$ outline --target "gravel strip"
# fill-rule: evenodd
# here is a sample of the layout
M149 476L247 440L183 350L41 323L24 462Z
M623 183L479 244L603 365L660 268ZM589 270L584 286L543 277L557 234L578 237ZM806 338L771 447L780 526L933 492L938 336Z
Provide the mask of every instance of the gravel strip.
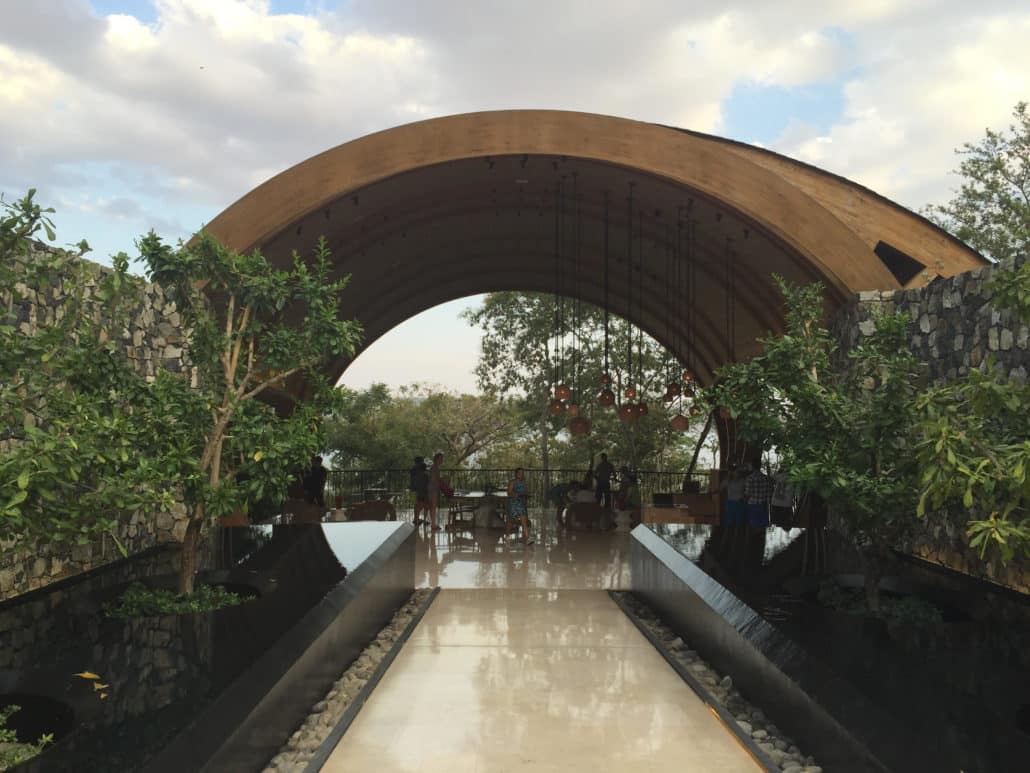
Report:
M763 712L745 700L735 688L730 675L721 676L705 662L647 606L629 592L618 592L618 596L694 677L703 684L713 698L735 718L740 726L784 773L822 773L823 768L818 765L813 757L804 755L794 742L773 724Z
M333 685L323 699L314 705L306 720L291 736L286 744L264 769L264 773L275 773L303 770L340 720L347 708L369 680L377 667L432 593L432 589L421 589L416 591Z

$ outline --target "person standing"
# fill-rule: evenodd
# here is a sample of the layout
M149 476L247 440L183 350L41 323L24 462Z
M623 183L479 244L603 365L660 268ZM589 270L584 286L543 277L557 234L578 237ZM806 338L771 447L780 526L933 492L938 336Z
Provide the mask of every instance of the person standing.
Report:
M429 483L430 479L426 464L422 457L415 457L414 464L409 473L409 489L415 493L414 525L417 526L423 523L429 524L430 505L429 500ZM420 517L423 513L427 518L423 521Z
M598 504L610 509L612 504L611 480L614 473L614 466L609 462L606 453L600 454L600 461L594 471L594 475L596 480L595 499Z
M312 459L311 467L304 479L305 498L308 503L323 506L325 505L324 492L328 472L322 463L324 459L320 456L314 456Z
M432 465L429 471L429 477L427 489L430 518L432 531L440 531L440 527L438 524L438 512L440 495L442 487L441 468L444 457L442 453L438 453L434 455Z
M745 479L744 490L744 496L746 504L747 524L751 529L765 529L769 524L769 504L774 488L773 480L761 470L760 465Z
M507 516L505 520L505 539L509 536L512 526L514 522L521 522L524 543L528 545L533 544L533 540L529 537L528 506L528 488L523 467L515 470L513 479L509 481L508 490Z

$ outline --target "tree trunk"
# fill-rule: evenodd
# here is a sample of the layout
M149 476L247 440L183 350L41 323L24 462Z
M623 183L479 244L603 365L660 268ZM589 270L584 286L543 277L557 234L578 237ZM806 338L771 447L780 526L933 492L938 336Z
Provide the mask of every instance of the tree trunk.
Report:
M542 415L540 424L541 442L541 461L544 472L544 492L550 491L551 486L551 480L549 462L549 438L550 428L548 419L549 413L545 410Z
M690 479L694 471L702 448L710 430L712 425L714 414L714 410L709 413L706 422L697 442L690 464L685 475L685 482Z
M184 595L190 595L193 591L197 570L202 520L193 517L189 522L183 539L181 556L180 561L179 592Z

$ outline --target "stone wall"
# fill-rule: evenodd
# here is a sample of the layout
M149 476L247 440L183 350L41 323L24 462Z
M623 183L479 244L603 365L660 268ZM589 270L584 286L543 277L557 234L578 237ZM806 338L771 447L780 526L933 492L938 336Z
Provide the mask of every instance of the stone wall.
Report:
M83 545L43 544L15 550L11 544L0 543L0 601L43 587L54 581L97 567L121 557L112 539L105 535ZM153 380L159 368L185 373L192 380L196 378L183 358L181 318L174 304L160 286L138 280L140 301L133 311L129 328L121 332L128 357L148 380ZM131 516L124 518L115 535L131 554L162 543L180 541L186 526L186 509L180 506L155 517ZM29 335L60 317L70 289L66 282L39 289L18 286L26 300L15 305L17 325L22 334ZM98 278L110 268L86 261L92 274ZM90 298L98 281L88 280L85 294ZM0 439L0 453L9 441ZM98 301L95 313L102 314L103 310Z
M988 281L998 268L989 266L945 279L938 279L925 287L908 290L861 293L853 302L839 311L831 326L844 353L874 331L873 315L878 312L907 314L909 318L910 340L913 353L927 364L929 380L937 385L965 377L972 368L983 368L988 358L993 357L1000 369L1014 379L1025 380L1030 372L1030 328L1014 319L1010 312L1002 312L992 306ZM928 514L925 528L911 543L900 547L925 560L1024 592L1030 592L1030 562L1019 559L1003 566L997 558L985 561L968 547L965 534L967 514L963 512ZM1022 266L1028 258L1022 257L1015 262L1016 267Z
M909 290L864 292L838 312L831 326L844 352L874 330L873 313L906 313L910 320L910 340L913 353L929 365L929 377L935 384L963 377L973 368L982 368L988 357L993 357L1001 368L1012 377L1025 380L1030 372L1030 347L1028 326L1014 321L1010 312L997 311L991 304L992 293L986 286L997 267L989 266L945 279L941 278L924 287ZM1022 266L1026 261L1026 257L1016 260L1016 267Z

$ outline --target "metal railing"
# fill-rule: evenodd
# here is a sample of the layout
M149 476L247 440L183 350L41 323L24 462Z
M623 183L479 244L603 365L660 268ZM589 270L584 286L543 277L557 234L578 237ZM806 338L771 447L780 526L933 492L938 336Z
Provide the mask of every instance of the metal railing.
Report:
M409 469L388 469L384 470L333 470L329 472L326 487L326 502L333 503L338 496L343 505L369 499L389 498L397 505L404 507L413 505L415 495L408 490ZM454 490L505 491L509 481L514 475L514 469L489 468L445 469L441 472ZM524 468L530 503L536 506L545 505L547 491L555 485L583 480L584 471L580 469L556 469ZM679 492L683 490L684 473L680 471L636 471L636 475L640 490L642 501L649 501L654 493ZM696 470L690 477L700 491L708 491L710 470ZM614 488L618 486L618 474L612 483Z

